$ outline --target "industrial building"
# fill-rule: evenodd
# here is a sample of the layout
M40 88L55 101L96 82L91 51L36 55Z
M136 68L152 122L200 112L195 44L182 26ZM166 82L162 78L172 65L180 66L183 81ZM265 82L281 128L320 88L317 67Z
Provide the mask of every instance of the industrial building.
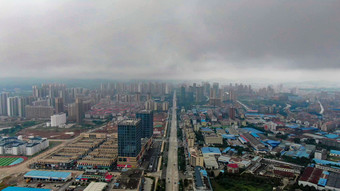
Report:
M71 179L72 178L72 174L69 172L51 171L42 171L34 170L28 172L24 175L24 179L34 180L43 181L61 181L65 182Z
M206 169L207 169L211 170L209 169L215 170L213 169L218 169L219 166L215 157L216 156L204 156L204 162Z
M201 150L203 154L203 156L220 156L221 154L221 152L219 148L211 147L205 147L201 148Z
M18 137L11 137L1 138L0 136L0 155L24 155L31 156L49 147L49 143L48 139L44 138L34 137L36 138L31 138L27 141L22 140L17 138Z
M210 145L221 144L219 145L223 144L223 140L222 136L218 135L215 133L206 133L205 135L204 133L204 138L205 144Z

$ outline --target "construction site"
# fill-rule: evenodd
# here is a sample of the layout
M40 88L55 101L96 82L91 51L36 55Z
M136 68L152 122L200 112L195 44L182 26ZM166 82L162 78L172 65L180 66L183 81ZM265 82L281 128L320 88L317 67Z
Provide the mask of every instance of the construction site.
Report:
M64 147L59 149L52 153L40 159L36 162L32 164L31 168L45 169L64 170L76 170L97 169L110 170L114 168L117 160L118 153L118 149L117 138L101 133L82 133L81 135L71 142Z

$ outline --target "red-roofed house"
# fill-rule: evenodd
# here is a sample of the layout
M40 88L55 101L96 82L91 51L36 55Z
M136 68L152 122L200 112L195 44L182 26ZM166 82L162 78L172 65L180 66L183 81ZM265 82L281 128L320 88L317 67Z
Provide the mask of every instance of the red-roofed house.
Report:
M239 172L239 168L237 164L229 164L228 163L227 168L228 173L238 173Z

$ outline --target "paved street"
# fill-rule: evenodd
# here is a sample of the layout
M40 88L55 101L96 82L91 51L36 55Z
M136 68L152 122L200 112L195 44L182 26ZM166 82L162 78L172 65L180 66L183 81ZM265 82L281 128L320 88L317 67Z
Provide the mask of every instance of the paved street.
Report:
M172 118L169 143L168 161L166 179L166 190L169 191L174 191L178 190L178 181L179 183L178 176L178 161L177 157L178 153L177 149L178 145L177 138L177 123L176 106L177 108L176 99L176 92L175 90L173 99Z

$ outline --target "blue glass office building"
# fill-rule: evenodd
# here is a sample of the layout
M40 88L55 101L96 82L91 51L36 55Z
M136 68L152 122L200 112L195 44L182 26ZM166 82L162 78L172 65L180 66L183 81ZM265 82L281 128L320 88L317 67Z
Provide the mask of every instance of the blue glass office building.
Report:
M135 157L140 153L141 149L141 120L139 119L127 119L129 120L124 120L119 123L118 126L118 155L121 157Z
M142 139L143 138L148 138L152 137L153 133L153 112L149 110L144 110L136 114L136 118L141 119Z

